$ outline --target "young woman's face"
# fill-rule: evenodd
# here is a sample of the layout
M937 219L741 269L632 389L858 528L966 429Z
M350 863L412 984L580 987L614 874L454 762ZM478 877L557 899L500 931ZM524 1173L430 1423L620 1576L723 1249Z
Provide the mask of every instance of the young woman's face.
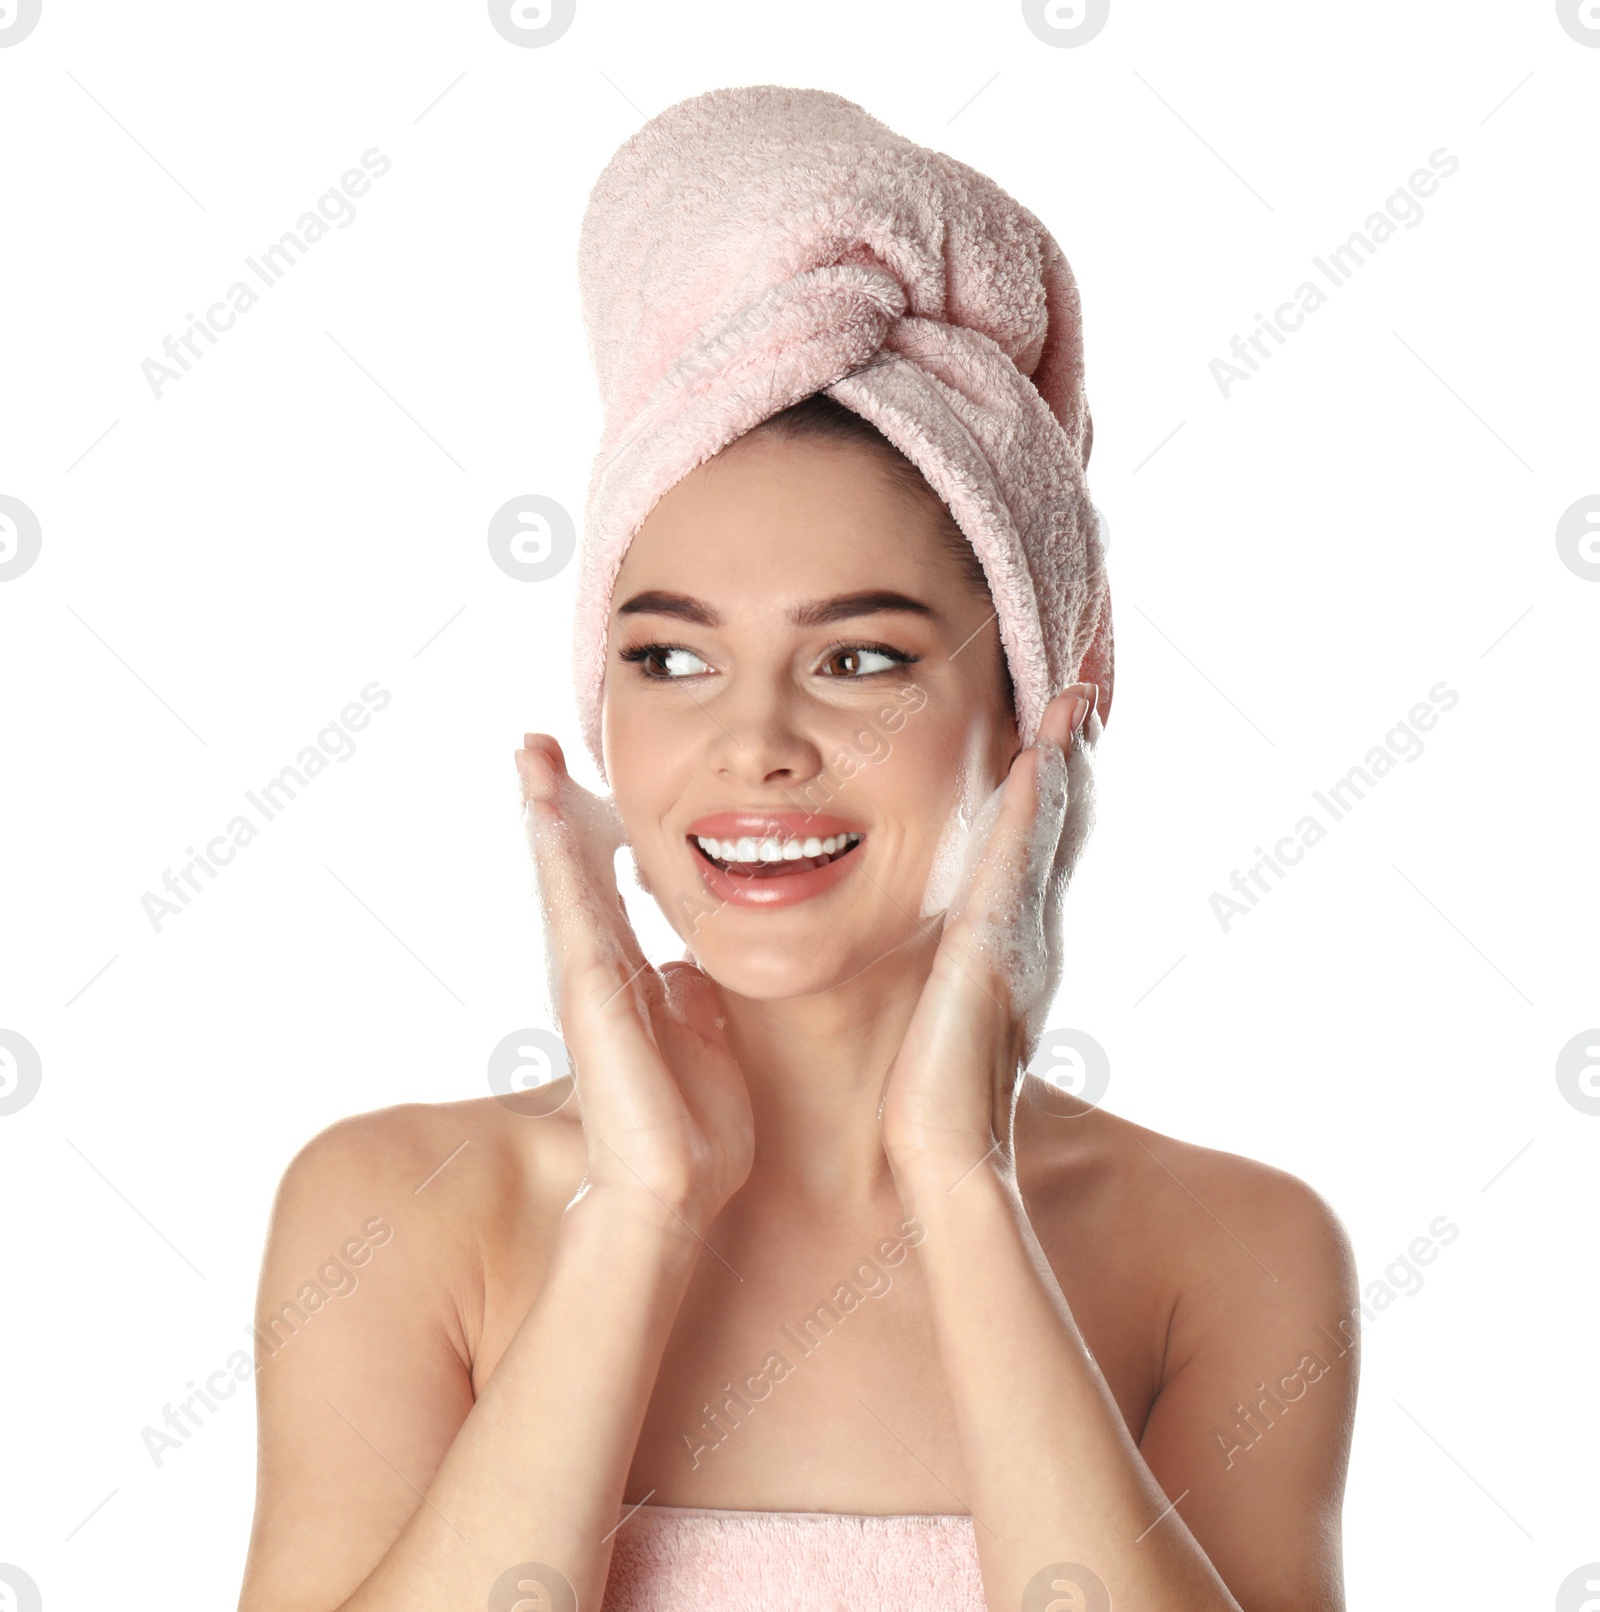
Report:
M1017 746L991 598L973 588L941 543L937 510L917 507L892 483L873 449L851 442L777 439L758 431L698 468L662 497L630 545L614 591L603 696L603 742L608 778L644 883L702 967L727 989L750 998L795 998L850 979L929 928L921 913L940 842L958 802L981 801L1003 777ZM758 879L714 868L697 842L747 858L763 838L791 848L778 868L807 869L791 852L845 830L861 839L828 867Z

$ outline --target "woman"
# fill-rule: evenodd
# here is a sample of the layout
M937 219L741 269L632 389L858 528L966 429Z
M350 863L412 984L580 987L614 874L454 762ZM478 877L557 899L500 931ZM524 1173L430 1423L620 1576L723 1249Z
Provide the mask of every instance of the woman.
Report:
M588 507L576 653L585 737L613 793L604 801L578 787L553 736L531 733L516 755L547 934L552 998L574 1069L536 1098L406 1106L348 1120L313 1140L288 1169L275 1210L258 1307L261 1471L244 1612L443 1608L811 1606L1325 1612L1343 1608L1338 1519L1353 1416L1356 1353L1326 1344L1357 1301L1349 1242L1326 1203L1280 1170L1168 1139L1025 1076L1070 963L1059 936L1060 899L1089 822L1089 765L1110 704L1110 607L1082 471L1090 439L1070 273L1038 221L969 169L907 143L837 96L764 86L702 95L663 113L612 160L585 217L585 305L609 417ZM296 1279L377 1216L393 1237L360 1244L361 1292L314 1319L285 1314ZM616 890L611 858L622 841L688 955L656 970L640 952ZM741 236L755 207L774 227Z

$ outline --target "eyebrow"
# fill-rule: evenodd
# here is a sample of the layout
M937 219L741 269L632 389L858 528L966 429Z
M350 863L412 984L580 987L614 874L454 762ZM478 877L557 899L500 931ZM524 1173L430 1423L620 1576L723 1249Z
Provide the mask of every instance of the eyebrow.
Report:
M932 620L940 620L939 613L929 605L892 590L868 590L836 596L791 607L786 618L792 626L813 627L880 613L901 613L917 615ZM724 619L713 607L691 596L662 590L647 590L632 597L619 607L617 615L651 614L678 618L709 629L719 629Z

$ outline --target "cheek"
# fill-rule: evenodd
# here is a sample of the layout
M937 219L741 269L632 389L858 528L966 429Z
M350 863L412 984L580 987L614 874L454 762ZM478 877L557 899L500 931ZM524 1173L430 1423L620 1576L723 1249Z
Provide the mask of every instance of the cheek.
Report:
M625 790L650 793L650 782L670 755L681 755L682 747L671 722L644 696L654 691L639 691L613 683L609 674L603 692L601 730L608 777L615 782L619 796Z
M996 785L993 730L987 722L975 722L964 729L947 734L927 752L928 765L918 768L918 778L908 781L908 805L905 817L908 876L922 887L906 893L919 901L918 915L925 919L947 909L959 874L970 826Z
M660 723L651 723L634 702L624 697L606 700L602 730L602 746L610 795L628 831L628 844L650 848L649 824L660 822L669 792L670 760L674 748Z
M841 730L837 750L841 756L847 753L856 768L869 774L892 765L896 755L896 735L884 728L879 714L875 713L858 721L853 730Z

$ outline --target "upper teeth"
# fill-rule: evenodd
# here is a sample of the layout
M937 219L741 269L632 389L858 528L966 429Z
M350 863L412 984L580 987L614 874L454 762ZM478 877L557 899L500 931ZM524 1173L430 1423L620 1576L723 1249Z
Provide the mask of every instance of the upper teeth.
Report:
M724 861L741 862L762 862L798 859L832 854L858 841L861 836L855 833L845 833L825 838L810 837L803 840L795 839L766 838L759 840L747 837L736 840L718 840L696 835L696 842L707 854Z

